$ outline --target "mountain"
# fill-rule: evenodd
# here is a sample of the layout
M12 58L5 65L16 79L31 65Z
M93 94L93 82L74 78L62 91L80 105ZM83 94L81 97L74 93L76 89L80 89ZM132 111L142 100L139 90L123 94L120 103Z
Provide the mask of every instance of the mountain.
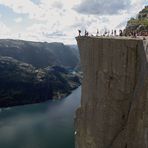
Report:
M52 42L54 43L40 42L35 42L19 40L5 39L1 39L0 42L0 107L4 107L18 105L33 103L41 102L50 99L59 99L64 97L68 95L71 91L79 86L81 82L80 81L81 77L78 72L73 72L74 70L78 71L79 63L79 56L78 47L71 45L65 45L62 43Z
M5 107L19 105L34 103L41 102L50 99L57 99L62 98L68 95L72 90L76 88L80 85L80 81L78 76L74 74L69 72L68 70L63 67L55 66L49 67L45 69L40 69L35 67L30 64L24 63L13 58L9 57L4 57L0 56L0 107Z
M2 56L6 56L11 57L20 61L31 64L32 65L35 67L40 68L46 68L44 67L55 65L67 67L74 68L78 65L79 61L79 54L77 49L72 47L73 46L64 45L63 43L53 42L55 43L39 42L35 42L19 40L5 39L1 39L0 42L0 55Z
M128 35L131 31L141 32L144 31L142 32L147 32L148 30L148 6L144 6L146 7L143 9L138 13L136 18L131 18L127 23L127 25L125 31Z

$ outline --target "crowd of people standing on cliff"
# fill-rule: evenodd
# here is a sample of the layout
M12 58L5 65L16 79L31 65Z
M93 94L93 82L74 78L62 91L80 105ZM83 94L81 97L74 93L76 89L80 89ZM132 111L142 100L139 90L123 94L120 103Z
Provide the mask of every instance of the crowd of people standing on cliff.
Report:
M104 31L103 35L102 33L101 35L100 32L98 30L98 28L95 36L120 36L123 37L121 36L134 37L135 38L139 36L144 36L142 37L148 36L148 31L124 31L126 30L122 31L124 30L119 30L119 34L117 35L117 30L112 30L111 32L109 31ZM81 35L81 30L78 30L78 36L93 36L95 35L91 34L86 30L84 31L84 35Z

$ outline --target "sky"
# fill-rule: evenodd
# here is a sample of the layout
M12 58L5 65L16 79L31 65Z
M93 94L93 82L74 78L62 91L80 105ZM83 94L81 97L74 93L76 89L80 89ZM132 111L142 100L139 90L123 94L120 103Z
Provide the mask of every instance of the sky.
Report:
M66 44L76 44L75 38L78 34L78 29L80 29L83 33L85 29L91 34L96 34L98 28L99 32L104 32L104 30L123 29L126 25L127 20L131 18L136 16L137 12L138 12L146 5L148 5L148 0L0 0L0 38L18 39L35 41L48 42L62 42Z

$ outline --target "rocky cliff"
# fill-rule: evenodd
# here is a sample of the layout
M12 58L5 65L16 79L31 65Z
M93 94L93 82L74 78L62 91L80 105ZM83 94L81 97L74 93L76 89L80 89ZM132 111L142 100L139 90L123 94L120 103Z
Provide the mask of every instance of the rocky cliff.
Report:
M124 32L128 35L129 33L134 31L138 33L143 32L148 32L148 6L144 6L146 7L144 8L138 13L136 18L131 18L127 23L127 25L124 31L126 31Z
M148 41L146 40L126 38L110 38L88 37L77 37L78 47L79 45L82 68L84 75L82 87L82 94L81 107L77 110L76 115L75 123L76 135L76 148L148 148L148 96L147 92L148 80L148 63L147 59Z

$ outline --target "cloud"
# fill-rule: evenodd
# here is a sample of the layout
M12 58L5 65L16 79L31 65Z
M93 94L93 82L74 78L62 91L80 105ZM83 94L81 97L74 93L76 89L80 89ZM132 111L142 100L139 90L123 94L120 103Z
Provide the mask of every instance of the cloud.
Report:
M143 7L144 9L144 6L147 0L131 0L131 3L132 7L130 8L130 12L128 12L132 14L130 15L136 15Z
M80 13L85 14L102 15L109 15L118 14L125 10L127 10L131 5L131 4L130 0L83 0L80 4L73 7L73 9Z
M19 24L15 24L11 25L11 33L9 34L9 38L10 36L13 38L18 39L16 38L23 39L41 41L47 41L52 39L52 35L55 41L59 41L57 40L69 42L68 40L73 40L71 39L72 37L73 39L75 30L70 28L73 23L74 25L75 20L76 12L70 9L77 0L72 1L72 3L68 0L64 0L60 3L59 0L49 0L51 1L44 0L40 0L40 3L37 4L32 2L31 0L4 0L0 0L0 5L6 6L7 7L13 10L13 12L17 13L19 14L17 18L12 19L16 21L15 22L19 23L23 20L24 23L21 25L24 29L21 30ZM20 14L26 14L25 18Z
M136 15L137 12L142 9L143 5L147 0L111 0L113 1L107 0L61 0L63 1L57 0L0 0L0 5L5 6L6 10L4 11L11 9L14 13L14 15L7 14L5 17L9 16L8 17L9 22L1 18L0 29L1 33L0 37L4 36L5 37L19 39L24 39L36 41L58 41L68 43L74 43L75 41L74 37L78 34L77 30L81 28L82 34L86 28L90 33L96 34L97 29L104 31L104 28L111 29L116 29L120 27L124 27L125 23L121 23L127 21L130 17ZM22 20L24 23L19 24ZM1 11L2 17L3 15L3 11ZM6 27L9 26L10 28Z
M10 28L7 27L4 23L0 22L0 30L1 34L0 32L0 38L7 38L10 34Z
M22 39L27 38L27 40L38 41L56 41L57 39L62 42L64 37L65 39L67 36L67 34L59 28L58 30L57 27L56 27L51 30L49 28L47 24L33 24L33 25L27 28L26 31L20 33L19 35L20 35Z
M52 5L53 7L61 9L63 8L63 3L59 1L55 1Z
M120 23L115 27L119 29L124 29L127 23L127 21L124 21Z
M57 31L59 30L56 31L51 33L45 33L43 34L47 37L56 37L63 36L63 37L67 35L61 31Z
M20 17L19 17L14 20L16 23L20 23L24 20Z
M35 12L38 12L40 10L38 6L31 1L29 0L24 0L26 1L22 0L12 0L14 1L10 0L0 0L0 4L1 4L10 8L15 12L21 14L28 14L30 18L36 17L35 16Z

